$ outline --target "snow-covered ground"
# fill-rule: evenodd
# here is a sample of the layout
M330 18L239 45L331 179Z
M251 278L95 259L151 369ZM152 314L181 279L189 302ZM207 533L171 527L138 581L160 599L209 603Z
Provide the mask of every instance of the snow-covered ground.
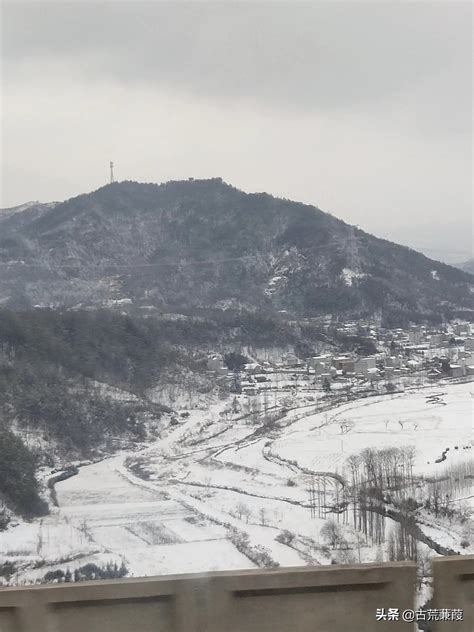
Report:
M297 460L299 464L315 470L343 471L348 455L360 453L366 447L377 449L392 447L416 446L415 465L419 473L434 474L449 462L450 464L471 455L465 446L471 446L473 434L473 411L472 382L420 390L410 394L399 394L361 400L344 405L329 413L312 415L294 425L284 436L273 444L273 448L281 457ZM448 447L450 453L447 460L440 464L434 463Z
M278 421L263 427L248 396L237 396L231 408L228 401L219 401L205 410L195 410L166 436L138 453L124 453L81 468L78 475L56 484L59 507L45 519L21 524L0 534L0 558L14 562L19 570L9 581L19 583L39 580L48 569L73 569L92 561L100 565L111 561L124 562L133 576L245 568L274 562L283 566L370 561L386 559L386 549L353 529L350 511L346 517L310 509L310 487L312 483L334 501L342 489L347 470L346 458L367 448L415 446L414 471L419 474L436 475L447 467L472 458L472 384L445 384L400 394L374 397L342 404L324 412L314 412L319 403L295 399L292 410L286 406ZM428 518L419 526L429 539L462 553L473 552L472 543L461 549L463 529L440 518ZM319 532L331 515L337 519L346 544L333 548ZM472 486L452 502L472 503ZM385 532L392 530L395 521L386 517ZM445 460L435 464L444 451Z

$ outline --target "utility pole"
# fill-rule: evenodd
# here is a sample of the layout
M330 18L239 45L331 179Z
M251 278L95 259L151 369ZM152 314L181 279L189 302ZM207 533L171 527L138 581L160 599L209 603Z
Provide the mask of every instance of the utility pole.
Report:
M110 165L110 182L111 184L114 183L114 174L113 170L114 168L114 164L111 160Z

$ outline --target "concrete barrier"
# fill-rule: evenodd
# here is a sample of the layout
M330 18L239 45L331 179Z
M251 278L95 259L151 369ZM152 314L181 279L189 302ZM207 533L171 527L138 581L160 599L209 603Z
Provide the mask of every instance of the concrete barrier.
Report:
M434 596L433 601L435 609L462 609L464 617L462 621L437 621L433 626L434 632L473 632L474 628L474 556L452 556L432 559L434 590Z
M412 630L414 625L401 621L377 621L377 609L397 608L401 611L413 608L415 566L411 563L401 562L377 565L308 567L267 571L257 570L139 579L90 582L21 588L0 589L0 632L374 632L378 630Z
M413 608L415 573L414 565L405 562L381 565L334 566L265 572L229 573L210 578L209 591L212 596L212 606L209 613L207 632L371 632L382 629L393 630L412 630L412 625L401 621L377 621L376 616L377 609L397 608L401 610Z
M193 591L195 584L193 577L182 576L176 578L103 581L49 586L37 586L21 589L8 588L0 590L0 632L190 632L197 629L197 621Z

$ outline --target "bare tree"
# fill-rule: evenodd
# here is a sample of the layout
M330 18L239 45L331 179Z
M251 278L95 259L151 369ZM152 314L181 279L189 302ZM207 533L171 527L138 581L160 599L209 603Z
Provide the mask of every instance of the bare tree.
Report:
M342 537L342 532L340 526L333 520L328 520L323 526L320 531L320 535L324 538L333 549L341 543Z

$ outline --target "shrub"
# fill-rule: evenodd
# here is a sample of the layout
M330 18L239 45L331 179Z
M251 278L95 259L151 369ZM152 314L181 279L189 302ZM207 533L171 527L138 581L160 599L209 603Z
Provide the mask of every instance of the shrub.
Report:
M342 538L342 534L340 526L333 520L328 520L321 529L320 533L323 538L328 542L333 549L341 542Z
M290 545L293 541L295 537L295 534L288 530L284 530L279 534L277 535L275 539L280 543L286 545Z
M16 567L15 566L12 562L8 561L5 562L1 564L0 565L0 577L4 577L8 580L16 571Z

